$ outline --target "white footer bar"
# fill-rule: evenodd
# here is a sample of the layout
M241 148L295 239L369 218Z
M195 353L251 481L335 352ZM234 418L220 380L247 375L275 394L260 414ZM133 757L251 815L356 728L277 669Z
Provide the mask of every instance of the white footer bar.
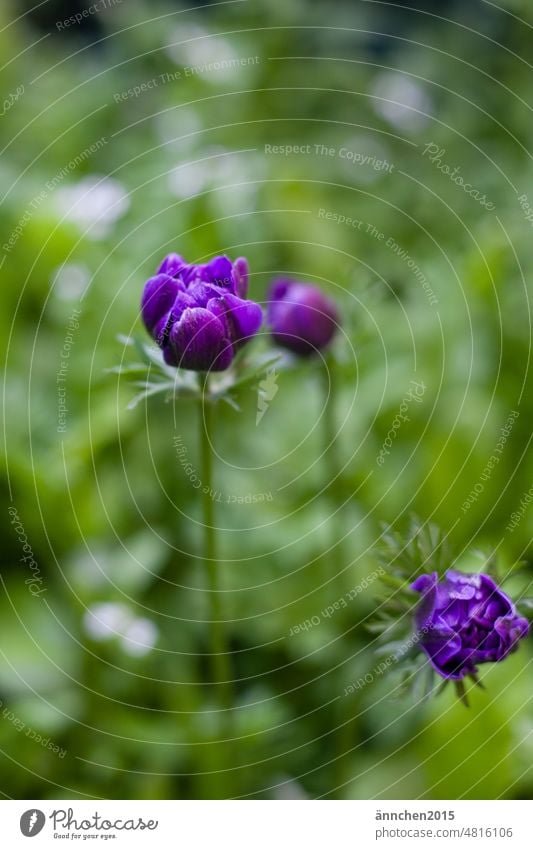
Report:
M459 849L502 847L509 849L533 849L532 803L528 801L455 801L422 802L418 801L226 801L0 801L1 845L9 848L22 846L35 848L66 845L133 847L168 847L232 849L322 849L336 844L343 849L366 849L373 846L379 849L420 849L453 847Z

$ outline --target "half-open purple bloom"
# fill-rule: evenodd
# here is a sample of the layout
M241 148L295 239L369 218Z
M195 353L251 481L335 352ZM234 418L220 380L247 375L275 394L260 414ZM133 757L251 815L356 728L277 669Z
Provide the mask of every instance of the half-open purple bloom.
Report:
M335 303L327 297L315 286L282 278L274 281L269 292L268 320L274 341L279 345L288 349L301 356L308 356L325 348L331 341L338 326L338 313Z
M487 574L467 574L450 570L439 583L438 573L422 574L412 585L413 589L423 595L415 614L415 622L421 646L436 671L445 679L461 679L468 675L476 675L476 664L501 661L516 648L520 639L528 634L529 622L517 614L514 604Z
M142 316L147 330L162 350L165 361L169 365L197 371L220 371L229 367L237 350L251 337L257 333L262 322L262 308L256 303L245 299L248 285L248 265L246 259L240 258L233 263L225 256L218 256L205 265L188 264L178 254L170 254L163 261L156 275L147 281L144 288L141 305Z

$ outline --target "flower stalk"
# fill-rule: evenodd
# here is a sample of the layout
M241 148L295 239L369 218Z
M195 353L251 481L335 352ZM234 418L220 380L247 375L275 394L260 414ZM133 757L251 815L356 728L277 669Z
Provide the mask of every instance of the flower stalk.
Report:
M222 797L231 795L227 774L223 772L224 761L228 751L225 741L232 735L232 679L230 658L223 618L223 608L220 583L220 565L217 561L216 528L215 523L213 494L213 456L211 439L213 422L213 402L203 393L199 404L200 414L200 431L204 548L204 558L206 566L209 601L211 674L215 692L215 699L220 718L218 726L217 738L213 744L213 765L217 774L215 785L222 790L216 795Z
M321 369L323 404L323 441L322 460L324 471L324 495L327 499L331 510L330 523L331 533L325 566L324 583L332 582L340 599L344 594L344 550L343 541L344 531L341 519L342 506L335 494L335 488L340 483L341 467L338 449L335 404L334 370L328 357L325 357ZM343 798L343 788L350 779L348 756L355 730L355 722L352 715L352 700L340 697L336 703L337 707L335 719L335 738L333 768L333 787L337 796ZM345 684L344 675L344 663L341 661L336 672L336 688L339 694L343 692Z
M213 477L213 457L211 445L212 419L212 402L203 397L200 403L201 419L201 453L204 542L204 555L208 579L213 679L217 686L220 697L220 703L226 710L231 708L230 666L224 624L222 617L222 605L220 593L219 566L217 562L216 529L214 524Z

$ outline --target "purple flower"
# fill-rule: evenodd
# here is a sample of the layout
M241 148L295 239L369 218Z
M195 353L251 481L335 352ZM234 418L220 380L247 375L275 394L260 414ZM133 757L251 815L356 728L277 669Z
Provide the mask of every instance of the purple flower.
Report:
M513 603L487 574L466 574L450 570L440 582L437 573L421 575L412 585L412 589L423 595L415 614L415 622L421 646L436 671L445 679L461 679L468 675L476 675L476 664L500 661L517 648L518 641L528 634L529 622L518 615Z
M331 341L338 326L338 313L335 303L327 297L315 286L286 279L277 279L272 284L269 295L268 320L274 341L279 345L288 349L301 356L308 356L325 348Z
M245 300L248 284L248 265L246 259L240 258L233 263L225 256L218 256L205 265L188 264L178 254L170 254L163 261L156 275L147 281L144 288L141 305L142 316L147 330L162 350L165 362L169 365L197 371L221 371L229 366L238 348L257 332L262 322L262 309L257 303Z

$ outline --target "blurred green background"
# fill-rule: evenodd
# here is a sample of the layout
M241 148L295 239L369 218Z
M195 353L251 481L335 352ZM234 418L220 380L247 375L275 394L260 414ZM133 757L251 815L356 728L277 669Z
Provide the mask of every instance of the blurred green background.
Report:
M280 371L277 394L256 426L257 388L242 390L239 411L217 407L215 487L224 607L236 679L235 744L223 747L228 794L253 798L530 798L533 788L530 646L526 644L499 667L482 669L487 692L476 691L468 711L448 693L426 704L391 699L389 677L379 677L340 708L342 688L374 668L373 639L364 626L375 605L372 585L328 618L320 613L372 573L383 522L401 527L412 512L441 526L460 563L483 565L481 552L497 551L504 564L531 557L531 509L512 530L506 528L531 484L530 272L533 247L527 204L533 204L531 10L526 1L421 4L417 10L383 3L261 0L198 5L109 0L76 23L65 20L85 7L71 3L3 3L0 12L3 107L1 122L1 333L5 341L5 433L2 592L0 603L0 743L3 795L16 798L207 798L216 793L210 740L220 734L208 666L207 618L199 495L176 455L174 439L181 435L191 466L198 468L199 422L191 406L165 404L161 397L128 411L134 388L107 368L135 357L117 335L142 334L138 306L143 283L170 250L199 262L219 253L249 257L252 299L264 300L271 276L284 273L319 284L342 304L343 329L331 354L338 477L329 452L323 460L323 387L317 362ZM420 403L412 402L382 466L375 461L413 379L426 386ZM481 478L512 410L519 412L493 471ZM9 508L15 508L36 565L27 562ZM291 636L291 628L318 615L320 623ZM58 388L64 389L68 410L59 422ZM337 725L348 721L340 761ZM298 152L272 151L275 146L311 146ZM469 194L453 178L460 174L478 195Z

